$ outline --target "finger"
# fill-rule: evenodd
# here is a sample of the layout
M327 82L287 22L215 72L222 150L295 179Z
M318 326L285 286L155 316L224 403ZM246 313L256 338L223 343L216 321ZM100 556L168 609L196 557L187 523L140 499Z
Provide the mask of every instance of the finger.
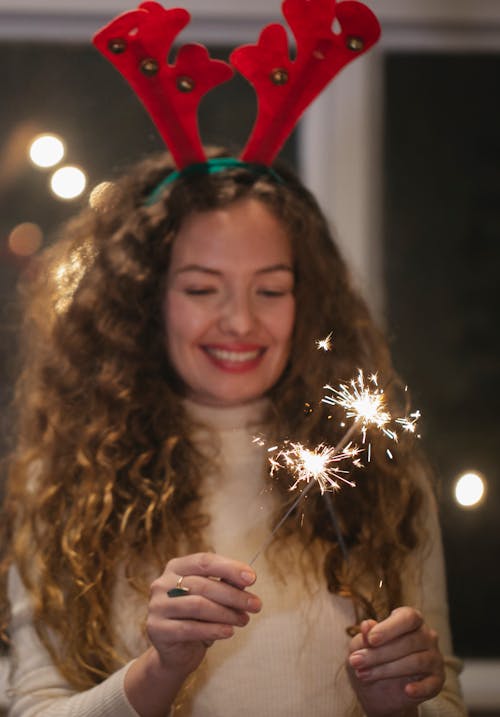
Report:
M208 577L218 578L227 582L235 586L240 589L244 589L255 582L256 576L254 571L250 566L245 563L238 561L213 553L204 552L186 556L181 558L175 558L169 561L166 569L178 575L196 575Z
M364 647L352 652L349 658L350 665L354 668L365 668L398 660L408 655L413 653L432 649L437 647L437 638L436 633L423 626L421 628L397 638L386 644L378 647Z
M444 682L444 674L433 674L431 675L423 676L421 679L409 682L404 688L405 694L410 698L418 702L430 699L436 696L442 689Z
M392 611L389 617L379 623L371 629L367 636L369 645L375 647L386 643L406 633L411 632L419 628L424 623L422 615L419 611L411 607L399 607Z
M153 642L158 649L170 649L176 645L195 642L207 643L223 639L228 639L234 635L234 626L222 623L202 622L194 620L170 620L160 619L156 616L149 616L146 625L147 633L150 637L155 636Z
M367 637L370 630L378 623L374 620L370 619L361 622L359 626L359 632L351 639L349 649L350 653L360 650L364 647L368 646Z
M368 619L361 622L360 628L361 634L363 638L363 644L367 647L369 644L368 636L372 629L378 624L376 620Z
M236 588L229 584L221 580L215 580L208 578L193 575L189 575L184 578L182 582L182 586L188 589L191 596L198 595L216 603L229 607L235 610L255 613L260 611L262 604L260 600L255 594Z
M161 620L197 620L201 622L212 622L242 627L249 623L248 611L223 605L218 602L208 599L202 595L198 595L188 592L184 596L175 598L169 597L168 592L164 590L160 582L156 580L152 587L149 614ZM241 594L237 596L236 604L242 604L240 595L245 593L232 588L228 589ZM253 598L260 604L258 598Z
M433 651L425 650L407 655L399 659L392 661L374 665L369 667L355 668L355 674L362 682L374 682L379 680L419 676L427 676L440 673L440 657Z
M249 616L246 612L238 611L224 606L207 599L199 595L189 595L179 600L167 599L163 613L166 618L174 620L195 620L203 622L210 622L227 624L241 627L247 624L249 620Z

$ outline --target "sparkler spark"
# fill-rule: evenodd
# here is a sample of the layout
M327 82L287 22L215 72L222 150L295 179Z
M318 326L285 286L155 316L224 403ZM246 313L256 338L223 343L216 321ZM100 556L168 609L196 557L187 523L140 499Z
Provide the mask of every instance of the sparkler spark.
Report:
M316 481L322 494L328 490L336 490L340 488L339 481L355 487L355 483L345 477L348 471L337 465L344 461L349 461L357 467L362 467L358 455L362 450L349 443L340 453L335 447L321 444L314 449L309 449L298 443L289 443L277 452L275 456L270 456L269 460L271 467L271 476L279 468L286 468L295 479L295 481L289 490L293 490L303 483L308 484L312 481Z
M386 406L385 398L383 389L378 388L376 374L372 375L369 379L377 388L371 389L366 385L363 371L359 369L357 378L351 380L350 384L343 384L337 389L327 384L324 388L332 392L332 395L326 396L322 399L323 402L332 405L337 405L345 409L347 418L354 417L361 429L364 443L368 427L373 426L381 430L392 439L396 440L396 434L387 427L392 417Z
M366 441L367 432L369 427L374 427L380 430L390 439L397 443L399 438L397 430L400 426L402 432L415 434L417 422L421 416L420 411L415 411L404 417L393 418L388 409L383 389L378 386L378 377L376 373L370 375L367 381L373 384L374 388L370 388L365 380L363 371L359 368L357 377L351 380L349 384L340 384L338 389L326 384L324 388L332 393L324 397L321 402L331 405L338 405L344 409L346 417L355 419L353 426L357 426L361 430L363 445ZM371 461L371 445L368 444L367 461ZM389 459L393 460L393 455L389 449L385 451Z
M278 451L275 457L270 455L269 459L272 475L279 467L288 469L296 479L291 491L303 482L307 483L304 488L272 530L268 538L249 562L250 566L254 563L261 553L272 541L277 532L292 512L306 496L315 484L319 485L322 493L340 488L335 478L353 486L356 485L341 475L341 469L332 467L332 463L348 458L357 467L362 467L358 455L363 450L353 446L350 440L356 426L354 423L346 432L336 447L321 444L313 450L305 448L302 444L298 443L285 442L284 447L273 446L268 452ZM259 445L263 445L263 439L258 436L253 439ZM339 537L339 541L342 546L342 537L336 528ZM330 513L334 516L333 506L330 504ZM324 498L329 500L330 496L328 492Z
M410 414L407 417L397 418L396 421L397 424L401 425L403 430L410 433L415 434L416 430L416 425L421 415L420 411L416 409L416 411Z
M333 341L333 332L331 332L323 339L321 339L316 341L316 345L319 350L330 351L332 347Z
M251 566L261 553L270 543L279 529L316 483L319 487L322 495L326 493L325 498L338 538L340 547L347 561L348 555L333 507L331 493L341 488L339 482L355 487L355 483L346 477L349 471L339 465L343 461L350 461L351 465L357 468L363 468L359 454L366 449L368 462L371 458L371 443L365 449L352 445L352 436L360 430L365 444L368 428L374 427L380 430L394 442L398 442L398 432L389 424L400 426L402 431L415 433L417 420L421 417L420 411L416 411L404 417L394 419L387 405L383 389L378 386L378 377L376 373L371 374L366 381L363 370L359 368L357 377L351 380L349 384L340 384L338 389L328 385L323 387L331 393L322 399L323 403L338 406L345 410L345 418L355 418L335 447L322 443L312 450L299 443L287 441L281 446L273 446L268 449L271 476L280 468L287 470L295 480L290 490L294 490L301 486L302 490L273 529L268 538L250 561ZM324 339L316 342L318 347L328 351L331 334ZM393 461L393 453L387 447L386 456ZM264 445L264 441L260 436L253 440L260 445ZM345 422L341 421L339 425L344 428Z

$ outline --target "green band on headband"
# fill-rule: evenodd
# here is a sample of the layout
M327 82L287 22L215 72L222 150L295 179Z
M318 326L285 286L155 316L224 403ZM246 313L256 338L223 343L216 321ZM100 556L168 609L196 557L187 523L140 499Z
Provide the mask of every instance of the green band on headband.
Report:
M272 168L262 164L250 163L231 157L221 157L207 160L206 162L200 163L196 163L189 165L183 169L174 171L167 175L155 188L146 200L146 206L151 206L157 202L166 187L178 179L193 176L211 175L217 173L233 168L242 168L247 170L256 175L268 175L279 183L283 183L282 179Z

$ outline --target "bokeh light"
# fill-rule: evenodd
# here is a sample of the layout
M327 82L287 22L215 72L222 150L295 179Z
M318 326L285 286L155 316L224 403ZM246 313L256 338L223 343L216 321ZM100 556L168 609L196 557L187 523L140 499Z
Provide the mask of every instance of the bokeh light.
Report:
M455 483L454 491L455 499L460 506L468 508L473 508L478 506L484 498L486 485L483 477L477 472L468 471L459 476Z
M27 257L32 255L41 247L43 240L43 234L42 230L37 224L29 222L23 222L13 228L8 237L8 245L11 252L16 255L22 257Z
M103 211L108 204L116 187L115 183L108 181L103 181L94 187L90 193L89 198L89 205L93 210L98 212Z
M43 168L47 168L52 167L59 163L63 158L65 154L65 145L62 139L56 135L52 134L43 134L37 136L31 143L29 149L29 156L32 162L37 166Z
M89 239L70 253L69 256L61 260L54 268L52 272L52 278L54 286L54 303L57 313L61 313L65 312L71 303L74 294L84 274L86 269L94 260L95 252L94 247Z
M79 167L67 165L56 170L52 176L50 182L50 186L53 193L59 198L65 200L75 199L81 195L85 189L87 182L86 174Z

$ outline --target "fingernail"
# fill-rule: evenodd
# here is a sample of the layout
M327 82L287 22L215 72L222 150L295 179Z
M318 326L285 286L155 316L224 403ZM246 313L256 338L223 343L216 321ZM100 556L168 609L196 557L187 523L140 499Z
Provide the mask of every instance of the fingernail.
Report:
M377 632L376 633L370 632L367 637L367 639L370 645L375 646L380 645L383 641L383 636L381 633Z
M261 603L259 599L254 597L250 597L247 602L247 609L251 610L252 611L259 611L261 607Z
M414 683L410 683L406 685L404 689L406 693L409 697L418 697L420 692L420 690L418 686Z
M244 582L249 585L253 583L255 580L255 574L246 571L242 571L244 572L241 572L241 577L243 581Z
M353 668L361 668L364 663L364 658L361 654L357 653L355 653L351 655L349 659L350 663Z

